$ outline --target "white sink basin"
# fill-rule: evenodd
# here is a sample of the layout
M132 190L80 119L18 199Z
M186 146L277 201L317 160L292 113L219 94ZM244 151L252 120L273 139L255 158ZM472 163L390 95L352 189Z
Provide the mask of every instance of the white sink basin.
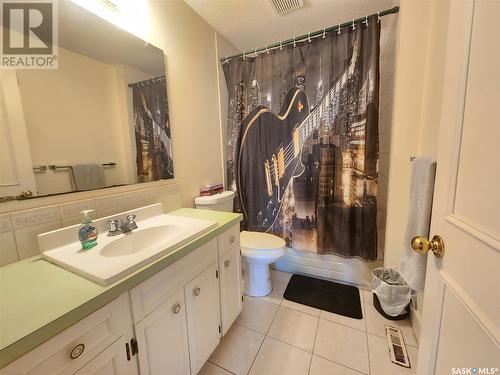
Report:
M178 249L178 248L215 227L217 222L189 218L161 213L161 204L148 206L140 209L96 220L94 224L99 231L98 245L88 250L83 250L77 238L79 225L77 225L46 233L38 236L42 257L66 269L101 285L108 285L133 272L143 266ZM134 213L137 217L136 221L138 228L131 232L111 237L107 235L106 222L112 218L123 217L129 213Z
M181 226L175 225L162 225L143 229L130 232L105 245L100 252L101 255L105 257L113 257L130 255L140 252L147 251L160 245L168 239L172 239L178 237L182 230Z

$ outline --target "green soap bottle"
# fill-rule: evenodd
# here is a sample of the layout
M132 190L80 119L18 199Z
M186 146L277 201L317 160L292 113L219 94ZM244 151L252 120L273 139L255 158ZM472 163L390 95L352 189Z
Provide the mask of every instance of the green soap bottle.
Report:
M90 249L96 246L97 244L98 233L96 228L93 224L89 214L95 210L84 210L80 212L84 215L82 225L79 230L79 239L82 245L82 249Z

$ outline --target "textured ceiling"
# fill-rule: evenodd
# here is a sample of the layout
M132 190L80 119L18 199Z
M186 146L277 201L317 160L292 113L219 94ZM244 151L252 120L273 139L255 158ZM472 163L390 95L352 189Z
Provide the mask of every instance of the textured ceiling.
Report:
M272 6L270 0L183 0L222 35L237 48L243 51L250 50L310 32L315 31L383 10L390 8L399 2L395 0L304 0L304 7L282 16L278 15L276 11Z

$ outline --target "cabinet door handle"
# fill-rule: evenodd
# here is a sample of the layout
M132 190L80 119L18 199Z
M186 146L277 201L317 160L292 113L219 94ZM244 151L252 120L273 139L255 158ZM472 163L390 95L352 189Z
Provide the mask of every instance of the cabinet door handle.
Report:
M85 349L85 345L81 343L81 344L76 345L71 351L70 354L70 359L74 360L75 359L82 355Z
M174 314L178 314L179 313L181 309L181 305L178 303L174 305L172 309L174 313Z
M228 258L227 260L225 260L224 264L225 268L228 268L230 266L231 262Z
M230 236L229 239L229 241L232 245L235 241L235 236Z
M201 290L199 287L195 287L197 288L194 288L193 293L196 297L197 296L200 294Z

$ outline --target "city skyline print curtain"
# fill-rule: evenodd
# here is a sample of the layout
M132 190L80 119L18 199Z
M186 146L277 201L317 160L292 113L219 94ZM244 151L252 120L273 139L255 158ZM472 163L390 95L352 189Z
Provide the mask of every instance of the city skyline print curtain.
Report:
M166 82L165 76L135 83L132 87L133 106L134 116L134 126L136 150L136 166L138 182L147 182L173 178L173 168L171 138L168 105Z
M377 194L378 172L379 50L380 26L375 17L368 23L342 28L340 33L330 32L323 36L255 55L231 59L223 65L228 92L227 155L227 187L236 192L235 210L244 214L243 226L248 230L273 233L285 239L287 246L299 250L372 260L377 259Z

